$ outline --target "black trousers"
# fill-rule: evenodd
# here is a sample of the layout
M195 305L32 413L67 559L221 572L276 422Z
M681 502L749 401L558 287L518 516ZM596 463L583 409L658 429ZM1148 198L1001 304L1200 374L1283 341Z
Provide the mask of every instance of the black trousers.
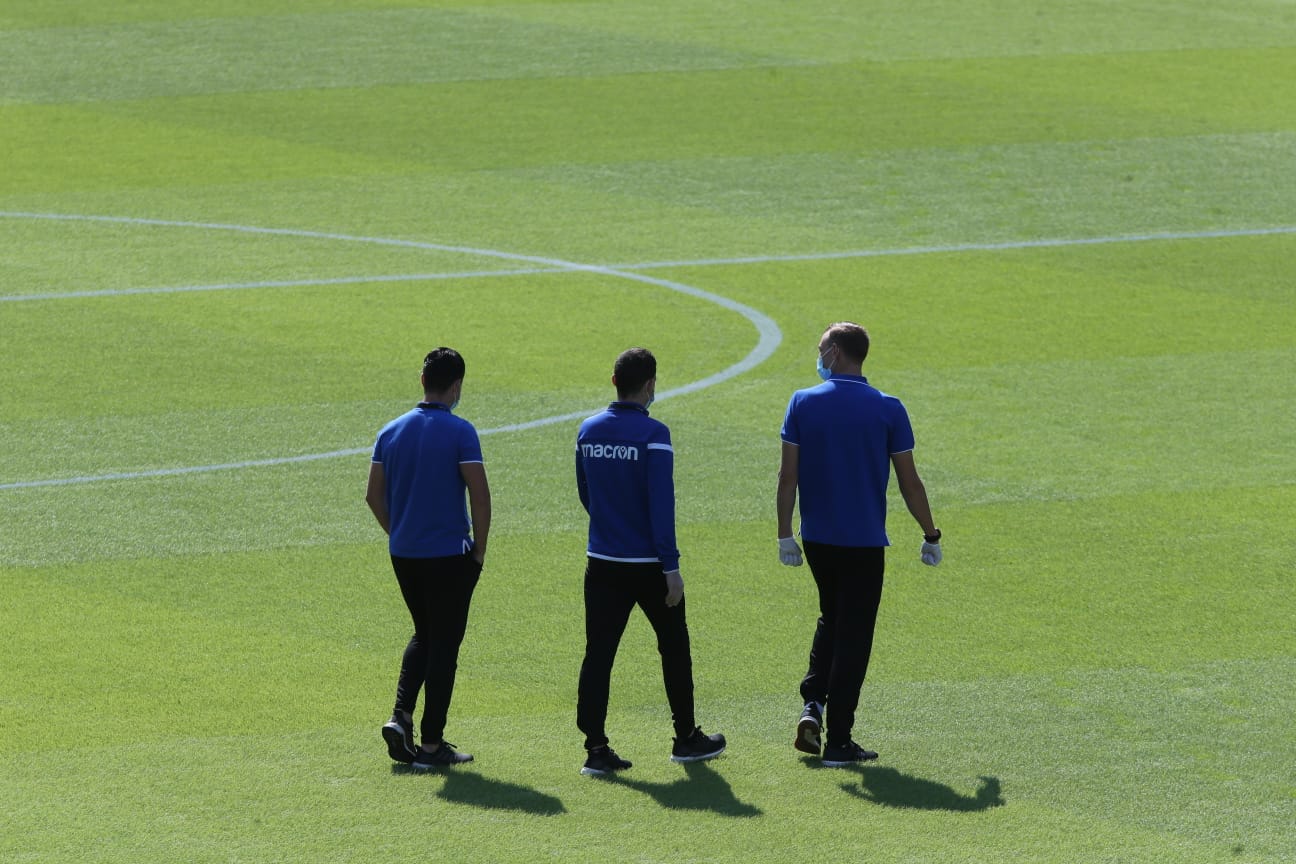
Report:
M577 726L585 735L585 747L589 749L608 744L605 725L608 708L611 673L618 647L633 608L637 605L642 609L656 634L667 698L673 715L673 724L677 737L687 736L694 728L694 695L690 643L683 598L674 608L665 605L666 585L661 565L613 562L589 557L584 582L586 649L580 673L578 691Z
M413 714L420 689L427 691L420 728L421 739L428 748L442 740L455 680L459 650L465 633L471 598L481 572L480 566L468 554L436 558L391 558L396 577L415 629L403 655L397 687L395 709Z
M811 647L808 670L800 688L802 699L827 704L827 744L845 744L850 741L860 694L869 663L883 584L885 547L845 547L804 541L804 552L818 589L820 613Z

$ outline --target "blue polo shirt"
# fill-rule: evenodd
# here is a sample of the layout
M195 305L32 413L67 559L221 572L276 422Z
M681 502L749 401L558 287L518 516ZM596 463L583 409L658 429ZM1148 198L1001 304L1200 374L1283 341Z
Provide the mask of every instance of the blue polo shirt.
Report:
M477 432L471 423L452 414L448 406L440 403L419 403L415 408L387 424L378 434L371 461L383 464L391 531L389 541L390 554L398 557L429 558L459 555L471 550L470 521L465 497L466 487L458 466L465 463L483 463L483 458Z
M579 499L589 515L588 556L627 563L660 563L664 572L678 569L680 555L676 545L673 476L673 449L668 428L661 422L650 418L646 409L634 402L614 402L604 411L585 420L579 428L574 458Z
M798 446L798 484L802 539L808 541L850 547L873 547L890 545L886 532L886 492L891 472L890 455L913 450L914 438L907 413L901 401L870 386L865 377L834 374L827 382L792 394L781 432L782 441Z

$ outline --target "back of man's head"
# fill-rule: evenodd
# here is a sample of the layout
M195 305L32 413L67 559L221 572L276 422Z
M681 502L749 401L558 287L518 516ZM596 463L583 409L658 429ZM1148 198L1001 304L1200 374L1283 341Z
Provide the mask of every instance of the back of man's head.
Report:
M616 359L614 367L614 380L618 396L623 399L639 393L647 383L656 376L656 361L654 355L646 348L632 348L625 351Z
M825 333L830 343L837 346L841 352L855 362L862 363L868 354L870 342L867 332L862 326L851 322L839 322L831 325Z
M460 354L452 348L438 347L426 355L423 362L422 376L425 393L442 393L449 389L451 385L463 378L465 373L465 363Z

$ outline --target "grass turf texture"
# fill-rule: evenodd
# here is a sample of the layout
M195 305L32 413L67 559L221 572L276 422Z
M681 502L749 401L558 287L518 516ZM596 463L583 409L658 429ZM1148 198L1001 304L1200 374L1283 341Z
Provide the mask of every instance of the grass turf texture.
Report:
M1296 371L1293 298L1296 15L1283 3L1145 3L611 3L67 3L0 5L0 212L102 215L267 227L464 246L626 268L723 295L772 316L784 338L774 355L738 378L654 408L675 432L680 521L702 722L732 741L722 760L685 769L668 763L669 726L649 629L632 621L615 673L610 731L635 768L615 783L582 779L573 704L580 653L583 522L569 475L574 422L484 437L497 512L490 560L474 605L448 736L479 758L466 770L424 778L390 770L379 737L407 627L378 531L361 503L365 456L131 480L0 489L1 648L4 860L368 861L379 857L506 861L783 861L810 853L896 861L1296 861L1290 536L1296 505L1291 383ZM415 397L417 357L435 343L459 346L470 366L462 412L483 429L599 406L615 351L638 342L658 352L663 389L702 378L742 359L757 338L741 315L667 289L596 273L393 278L518 269L519 261L362 242L187 227L0 217L0 485L357 450ZM895 501L889 574L859 735L883 760L858 771L821 771L789 747L814 600L807 573L774 562L772 504L778 425L790 391L809 384L814 340L836 318L861 319L875 335L865 373L908 403L948 554L939 571L916 564L916 532ZM74 292L323 281L333 283L72 298ZM1035 248L964 247L1158 234L1175 238ZM843 252L855 257L701 265L699 260Z

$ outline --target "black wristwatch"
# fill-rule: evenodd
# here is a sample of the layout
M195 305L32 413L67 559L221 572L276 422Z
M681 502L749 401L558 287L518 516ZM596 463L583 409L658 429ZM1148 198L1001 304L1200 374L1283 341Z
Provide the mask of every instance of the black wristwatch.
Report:
M941 531L938 527L932 535L924 534L924 539L926 543L936 544L940 542L942 535Z

